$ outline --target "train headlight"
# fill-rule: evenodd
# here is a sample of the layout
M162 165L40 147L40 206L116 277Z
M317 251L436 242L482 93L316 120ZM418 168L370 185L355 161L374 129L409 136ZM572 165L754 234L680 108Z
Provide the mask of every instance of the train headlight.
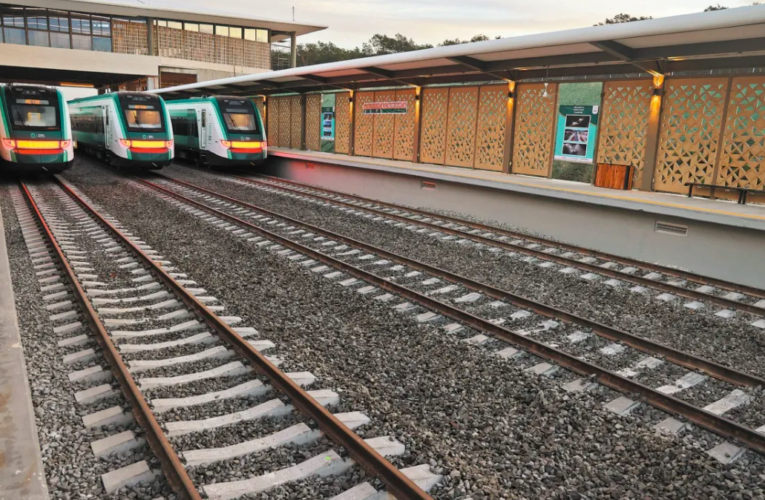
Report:
M2 140L2 144L5 149L14 149L16 146L16 141L12 139L7 139L3 138Z
M132 141L127 139L120 139L119 141L122 146L126 148L130 148L131 146Z

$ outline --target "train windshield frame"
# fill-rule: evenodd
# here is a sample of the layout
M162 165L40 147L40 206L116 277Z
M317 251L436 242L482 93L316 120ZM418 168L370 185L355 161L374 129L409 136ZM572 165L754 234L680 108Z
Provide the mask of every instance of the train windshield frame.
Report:
M60 108L55 95L43 98L39 97L30 98L11 95L6 97L9 105L8 108L11 123L14 130L25 131L57 131L61 129Z
M158 97L144 94L128 94L119 96L120 105L127 128L130 132L157 133L161 133L166 130L166 126L163 108Z
M226 129L229 133L244 134L261 134L259 123L255 113L255 109L251 101L244 99L216 98Z

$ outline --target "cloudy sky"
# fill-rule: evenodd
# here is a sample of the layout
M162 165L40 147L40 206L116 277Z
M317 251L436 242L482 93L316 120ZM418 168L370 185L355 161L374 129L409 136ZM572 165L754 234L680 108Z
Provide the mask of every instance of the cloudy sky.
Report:
M622 0L374 0L228 0L219 5L227 10L241 10L271 18L292 19L291 6L295 7L297 22L328 26L330 29L298 38L301 42L332 41L340 46L349 47L359 45L376 33L392 35L399 32L421 43L437 44L447 38L469 38L478 33L493 37L499 35L504 37L587 26L594 24L622 12L637 16L663 17L701 11L718 0L645 0L638 2ZM719 0L723 5L734 7L750 4L752 0ZM209 5L209 0L183 0L184 4ZM179 4L181 0L169 0Z

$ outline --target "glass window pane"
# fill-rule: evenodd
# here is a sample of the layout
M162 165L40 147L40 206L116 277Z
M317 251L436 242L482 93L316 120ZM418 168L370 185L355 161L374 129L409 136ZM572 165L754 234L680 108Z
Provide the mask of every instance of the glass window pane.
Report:
M111 52L112 50L111 42L111 38L107 37L99 37L93 36L93 50L96 51L107 52Z
M69 22L68 13L64 12L56 11L50 11L49 14L50 31L69 32Z
M27 8L26 10L27 26L30 29L48 30L47 16L47 13L45 9Z
M87 34L91 34L91 26L90 19L88 15L81 14L77 14L73 13L71 17L72 33Z
M68 33L60 33L50 32L50 46L56 48L63 48L67 49L71 48L70 45L70 39Z
M229 36L233 38L242 38L242 29L240 28L234 27L230 27L229 30Z
M244 31L244 39L252 41L256 41L256 30L254 29L246 28Z
M111 35L111 28L110 19L106 17L97 16L93 15L92 18L92 27L94 35L109 36Z
M167 24L169 28L181 30L183 29L183 23L179 22L172 21L168 21Z
M200 32L209 34L213 34L214 30L212 25L204 24L202 24L198 27L200 27Z
M76 35L72 34L72 48L80 50L92 50L91 37L88 35Z
M215 29L216 34L222 36L228 36L229 30L230 29L226 26L216 26Z
M23 28L24 26L23 8L18 7L0 6L0 11L2 14L3 25L7 27L16 27Z
M167 27L167 21L159 20L154 21L156 22L157 26L166 27Z
M184 23L184 29L188 31L199 32L199 24L193 23Z
M36 46L41 46L45 47L49 46L49 34L47 31L43 31L29 30L28 35L29 45Z
M11 44L26 45L26 38L24 29L14 28L4 28L4 42L7 44Z
M261 29L257 30L257 40L258 42L269 43L268 36L268 31L266 30L259 30Z

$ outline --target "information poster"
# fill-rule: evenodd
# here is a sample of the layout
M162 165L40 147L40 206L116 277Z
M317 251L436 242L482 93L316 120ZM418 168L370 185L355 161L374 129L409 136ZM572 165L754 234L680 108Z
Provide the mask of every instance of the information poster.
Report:
M335 135L335 116L333 107L322 107L322 111L321 120L322 125L321 140L326 141L334 141Z
M554 159L573 162L592 163L597 131L599 106L563 105L559 107L559 112Z

